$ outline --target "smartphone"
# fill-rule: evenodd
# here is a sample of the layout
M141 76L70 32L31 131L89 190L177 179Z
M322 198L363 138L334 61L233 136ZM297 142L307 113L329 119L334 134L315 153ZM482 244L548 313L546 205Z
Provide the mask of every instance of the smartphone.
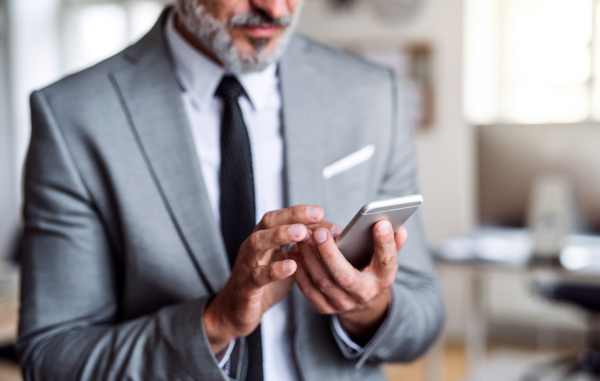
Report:
M389 220L395 233L418 208L423 202L423 197L419 194L408 196L372 202L365 205L360 209L354 217L337 238L336 242L339 249L353 266L359 269L363 268L369 264L374 251L374 245L372 229L376 222L383 220Z

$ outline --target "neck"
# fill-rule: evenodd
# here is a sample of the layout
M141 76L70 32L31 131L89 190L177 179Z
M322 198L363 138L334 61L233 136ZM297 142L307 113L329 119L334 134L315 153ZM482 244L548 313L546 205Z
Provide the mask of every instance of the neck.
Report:
M203 45L185 26L175 11L174 20L174 24L176 29L187 42L191 44L194 48L204 55L220 67L224 66L222 62L217 58L215 54Z

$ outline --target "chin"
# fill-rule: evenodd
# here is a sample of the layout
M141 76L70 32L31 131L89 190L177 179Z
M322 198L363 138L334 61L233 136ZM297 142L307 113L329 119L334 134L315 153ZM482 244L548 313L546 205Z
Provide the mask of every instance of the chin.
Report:
M277 45L279 40L279 36L276 37L266 38L246 37L243 42L236 44L236 47L242 52L249 55L256 56L260 53L264 53L269 54L273 53Z

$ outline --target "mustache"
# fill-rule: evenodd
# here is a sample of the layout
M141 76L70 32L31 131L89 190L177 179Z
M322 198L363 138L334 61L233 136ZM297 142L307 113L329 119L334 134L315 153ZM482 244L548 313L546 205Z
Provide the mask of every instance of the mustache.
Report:
M228 21L226 26L230 28L239 27L251 27L266 26L287 27L292 24L292 17L287 13L281 17L277 18L274 18L270 16L263 11L258 9L252 9L254 10L234 16Z

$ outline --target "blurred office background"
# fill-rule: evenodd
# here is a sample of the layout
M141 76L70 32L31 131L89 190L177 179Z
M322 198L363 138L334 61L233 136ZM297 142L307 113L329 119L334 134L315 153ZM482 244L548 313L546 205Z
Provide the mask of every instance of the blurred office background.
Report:
M569 370L584 365L591 373L599 371L596 335L600 296L600 246L595 235L600 233L600 15L600 0L307 0L297 29L313 38L397 69L405 81L414 115L421 192L426 200L422 210L429 241L436 257L446 301L448 319L443 336L426 358L410 365L385 367L390 380L519 380L560 379ZM18 266L13 260L19 228L21 170L29 136L28 93L113 54L140 38L153 24L168 0L0 0L0 346L12 342L16 336ZM0 379L19 379L18 369L7 360L0 360ZM10 358L11 352L0 349L0 357ZM562 365L553 362L562 356L568 359Z

